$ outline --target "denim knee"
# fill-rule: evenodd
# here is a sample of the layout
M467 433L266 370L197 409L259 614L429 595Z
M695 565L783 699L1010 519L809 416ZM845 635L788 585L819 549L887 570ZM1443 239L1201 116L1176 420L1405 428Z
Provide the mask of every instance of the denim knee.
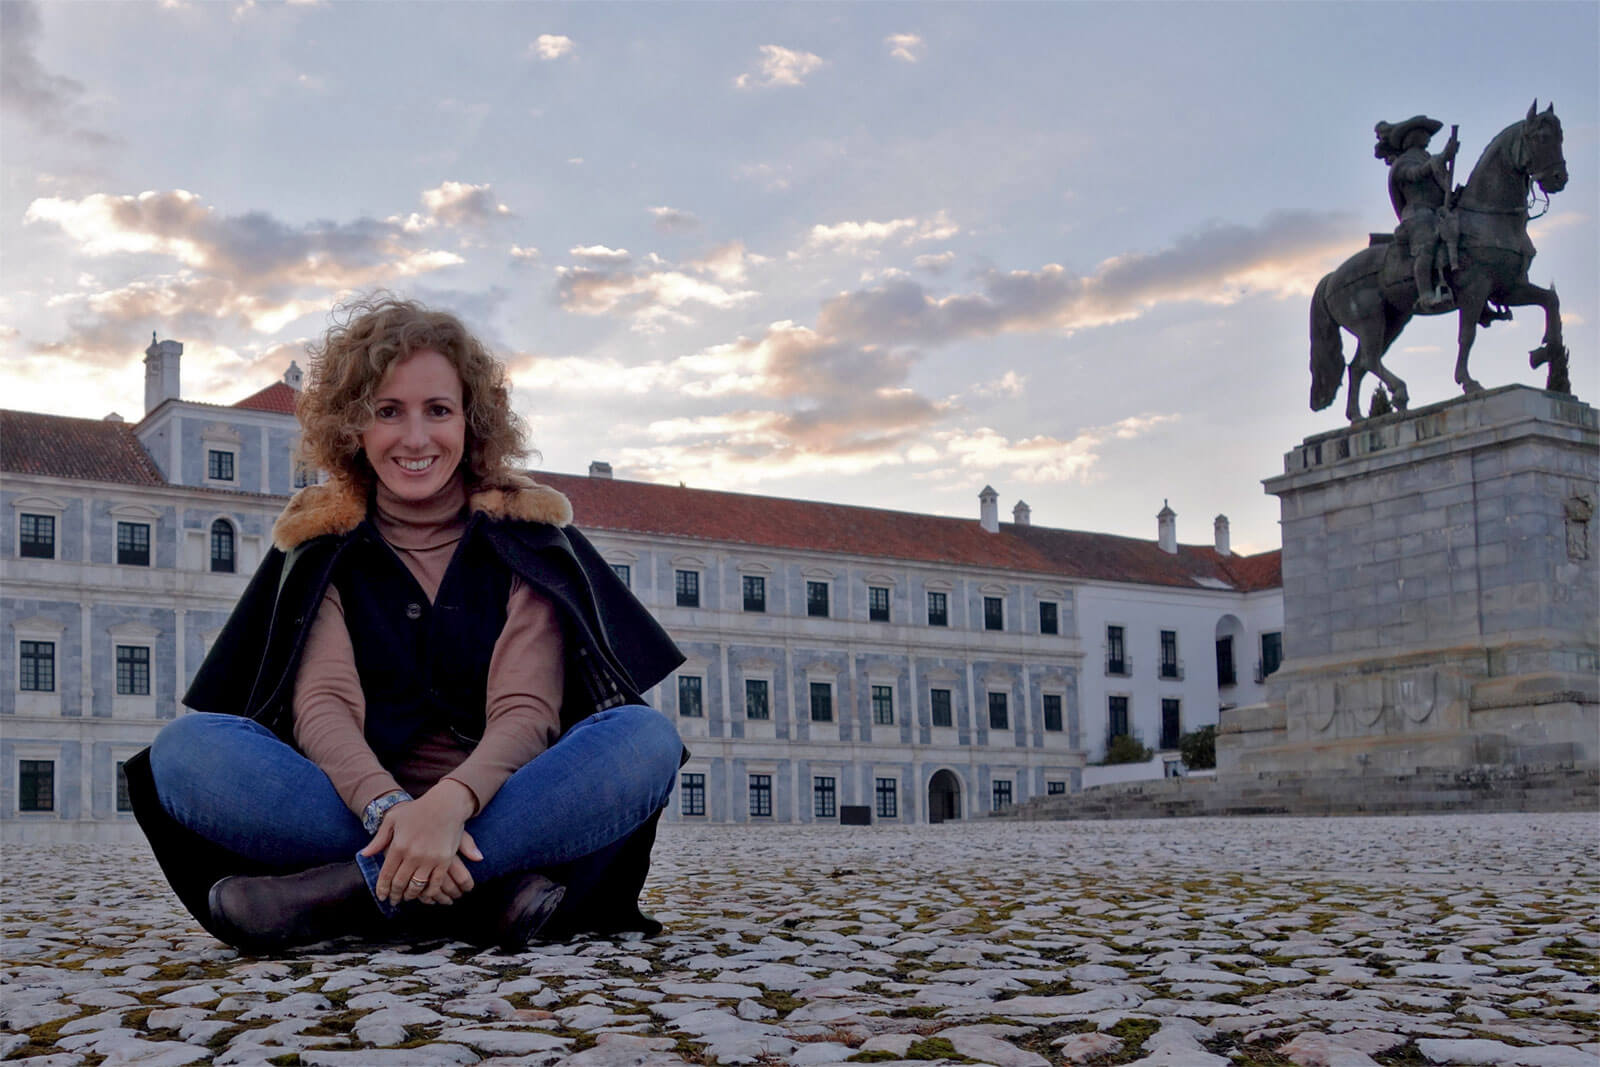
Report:
M229 746L230 736L237 736L240 731L255 733L265 730L251 720L239 716L215 713L196 712L184 715L164 726L150 746L150 765L158 796L180 788L197 774L209 776Z
M683 749L682 741L673 723L658 710L642 705L630 705L613 710L627 723L635 752L635 756L649 780L659 782L669 791L675 780Z

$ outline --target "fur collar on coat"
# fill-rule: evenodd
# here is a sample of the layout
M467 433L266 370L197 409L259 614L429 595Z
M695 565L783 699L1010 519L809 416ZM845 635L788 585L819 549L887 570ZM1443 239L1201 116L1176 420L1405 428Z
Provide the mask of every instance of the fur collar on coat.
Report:
M366 489L342 478L298 490L273 526L273 544L285 552L318 536L350 533L367 517L368 497ZM524 474L507 471L479 482L468 491L468 510L483 513L491 519L508 519L544 523L564 528L572 522L573 515L569 499L556 489L538 484Z

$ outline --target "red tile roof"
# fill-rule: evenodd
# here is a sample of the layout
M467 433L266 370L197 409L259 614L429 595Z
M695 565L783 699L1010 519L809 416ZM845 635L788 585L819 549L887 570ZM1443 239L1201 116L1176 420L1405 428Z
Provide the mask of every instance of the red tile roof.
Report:
M1222 557L1210 546L1180 546L1177 555L1162 552L1155 542L1111 535L1003 523L996 534L985 533L978 521L829 503L742 494L537 471L534 478L565 493L573 503L576 524L585 529L660 535L789 549L1023 570L1075 579L1095 579L1192 588L1261 589L1281 586L1279 552L1250 557Z
M127 423L6 410L0 412L0 469L11 473L103 481L134 485L166 485L164 478Z
M280 381L269 386L231 405L232 407L294 415L298 393L288 385Z

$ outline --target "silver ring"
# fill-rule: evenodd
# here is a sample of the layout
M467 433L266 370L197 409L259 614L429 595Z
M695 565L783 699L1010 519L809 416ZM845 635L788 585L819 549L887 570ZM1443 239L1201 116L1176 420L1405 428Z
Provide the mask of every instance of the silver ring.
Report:
M424 886L428 885L428 879L420 879L414 878L409 880L411 885Z

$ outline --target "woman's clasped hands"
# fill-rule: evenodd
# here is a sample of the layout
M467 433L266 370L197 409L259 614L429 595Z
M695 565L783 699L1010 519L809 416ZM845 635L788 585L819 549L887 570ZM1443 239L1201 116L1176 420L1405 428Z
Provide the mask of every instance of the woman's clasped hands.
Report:
M475 800L469 788L453 779L445 778L419 798L398 804L387 811L377 832L360 854L369 857L384 854L384 861L375 886L377 897L393 905L416 899L426 904L449 905L473 888L474 882L462 859L478 862L484 858L464 824L474 814Z

